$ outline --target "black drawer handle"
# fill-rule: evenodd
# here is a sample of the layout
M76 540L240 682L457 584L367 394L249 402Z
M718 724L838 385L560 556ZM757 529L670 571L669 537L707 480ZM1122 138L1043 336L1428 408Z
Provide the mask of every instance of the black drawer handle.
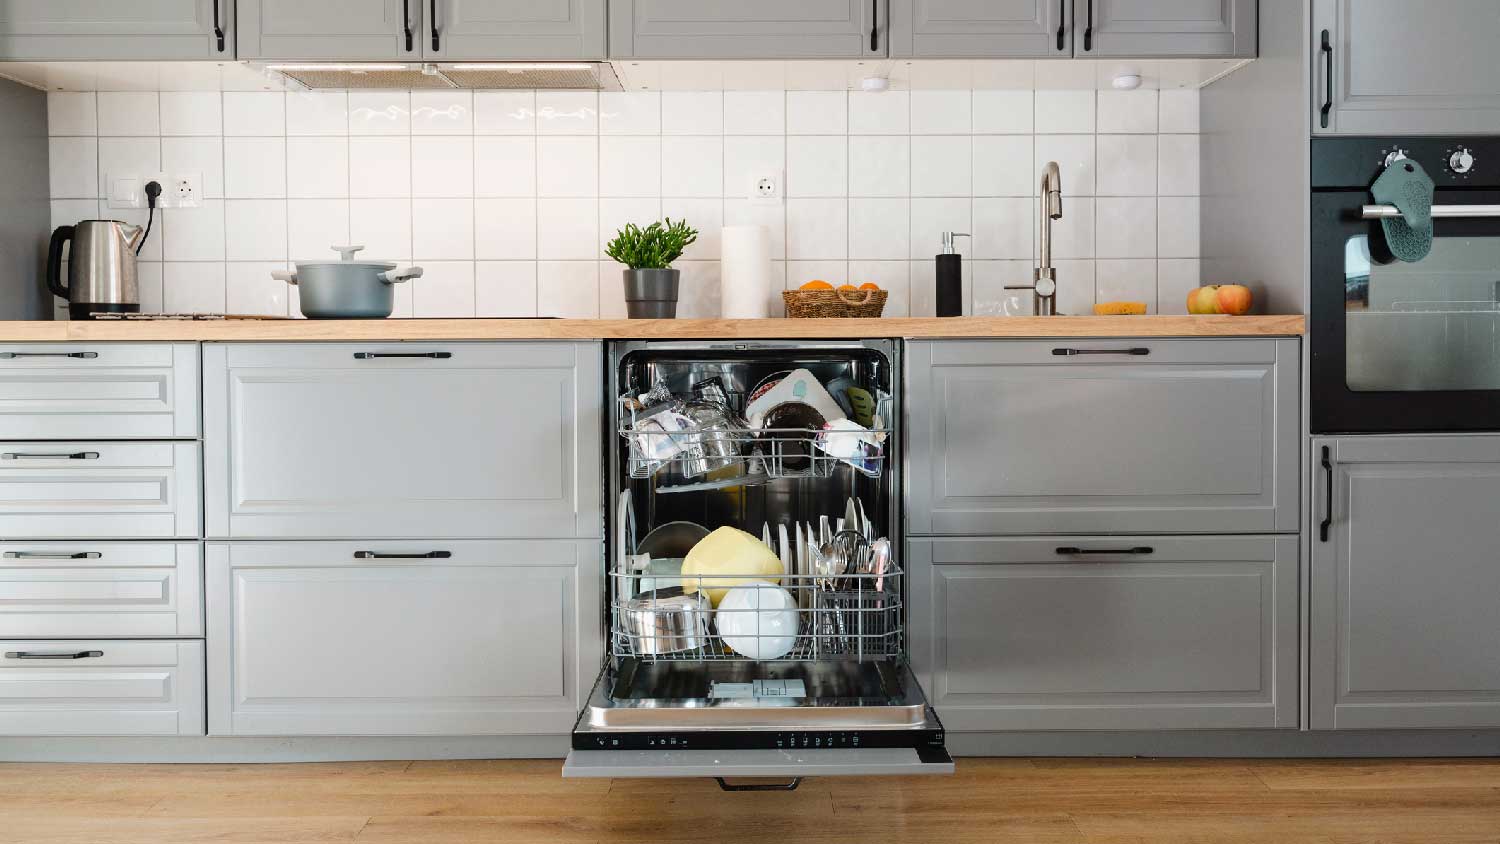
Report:
M66 560L99 559L102 555L98 552L47 552L25 551L8 551L3 554L4 559L45 559Z
M1148 555L1154 553L1154 548L1149 546L1139 546L1123 548L1084 548L1072 546L1062 546L1055 549L1057 555Z
M357 551L352 555L356 559L448 559L452 557L451 551L433 551L422 553L388 553L372 551Z
M878 0L871 0L871 19L870 42L870 50L872 53L878 51Z
M402 4L403 26L403 31L405 42L405 52L411 53L414 49L413 38L413 32L411 24L409 5L410 0L403 0Z
M440 32L438 18L438 5L437 0L431 0L430 6L431 20L432 48L435 53L441 51Z
M393 358L449 359L454 356L451 352L400 353L360 352L355 352L353 358L359 360L367 360Z
M54 652L30 651L11 651L4 654L6 659L35 660L72 660L103 657L104 653L100 650L88 650L86 651Z
M1325 473L1325 511L1323 519L1319 522L1319 542L1328 542L1333 516L1334 490L1334 475L1329 446L1322 446L1321 451L1321 466Z
M0 352L0 359L36 358L49 357L80 359L98 359L99 353L91 352Z
M1059 5L1059 23L1056 34L1057 46L1057 51L1062 51L1065 46L1066 18L1066 11L1068 0L1060 0Z
M1321 49L1325 59L1325 97L1324 102L1320 109L1320 127L1326 129L1329 125L1329 119L1333 98L1333 49L1331 43L1329 30L1325 29L1321 31Z
M85 452L63 453L36 453L14 452L0 454L0 459L9 460L52 459L85 460L100 459L100 452L87 451Z
M1088 0L1087 9L1087 23L1083 40L1083 48L1086 53L1092 50L1093 12L1094 5L1093 0Z
M1151 349L1143 347L1131 347L1133 348L1110 349L1052 348L1052 356L1105 355L1148 356Z

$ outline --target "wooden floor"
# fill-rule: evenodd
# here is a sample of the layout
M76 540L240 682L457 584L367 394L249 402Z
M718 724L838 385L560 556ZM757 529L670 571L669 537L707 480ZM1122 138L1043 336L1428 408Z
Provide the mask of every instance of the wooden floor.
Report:
M795 793L721 793L712 781L563 781L557 761L391 762L281 765L0 765L0 841L93 844L203 842L600 842L818 842L1024 842L1028 844L1282 844L1286 842L1456 844L1500 842L1500 760L1286 761L962 759L955 777L808 780Z

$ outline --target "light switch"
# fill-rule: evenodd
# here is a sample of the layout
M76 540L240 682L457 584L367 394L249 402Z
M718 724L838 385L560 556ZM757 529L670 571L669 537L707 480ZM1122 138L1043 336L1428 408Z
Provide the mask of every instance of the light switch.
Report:
M120 178L110 177L109 182L108 207L117 209L124 208L137 208L142 207L144 196L141 180L135 177L124 177Z

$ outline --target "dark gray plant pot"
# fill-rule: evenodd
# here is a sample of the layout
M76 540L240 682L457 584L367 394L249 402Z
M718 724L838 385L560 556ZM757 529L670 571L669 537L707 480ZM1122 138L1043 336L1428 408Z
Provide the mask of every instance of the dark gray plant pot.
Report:
M680 270L668 268L664 269L625 269L623 275L627 316L633 319L668 319L675 318L679 292Z

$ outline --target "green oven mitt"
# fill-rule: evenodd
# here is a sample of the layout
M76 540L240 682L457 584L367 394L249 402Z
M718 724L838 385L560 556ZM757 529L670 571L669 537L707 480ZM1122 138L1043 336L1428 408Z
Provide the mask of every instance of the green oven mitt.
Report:
M1406 262L1420 261L1431 249L1433 234L1431 211L1433 201L1434 183L1418 163L1410 159L1400 159L1391 163L1373 183L1371 193L1376 203L1394 205L1403 216L1382 218L1381 223L1389 250L1394 257Z

